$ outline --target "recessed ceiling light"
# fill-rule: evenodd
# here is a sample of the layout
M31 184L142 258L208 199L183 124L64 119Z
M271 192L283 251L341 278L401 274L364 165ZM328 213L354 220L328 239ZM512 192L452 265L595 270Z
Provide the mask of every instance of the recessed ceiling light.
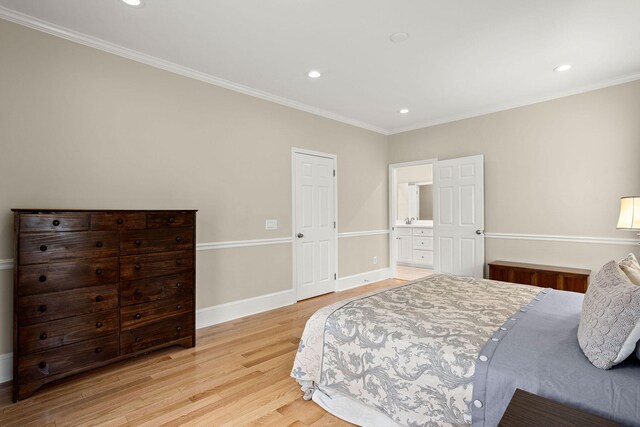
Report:
M322 74L318 71L317 70L313 70L309 72L307 74L309 78L316 79L320 77L321 77Z
M407 114L409 113L409 109L405 108L401 109L399 111L400 114Z
M409 36L408 33L404 32L398 32L390 35L390 40L395 43L398 43L403 42L407 40Z
M562 64L564 65L560 65L555 68L554 67L554 71L560 72L567 71L572 68L572 65L568 64Z
M142 2L142 0L120 0L124 3L131 6L141 6Z

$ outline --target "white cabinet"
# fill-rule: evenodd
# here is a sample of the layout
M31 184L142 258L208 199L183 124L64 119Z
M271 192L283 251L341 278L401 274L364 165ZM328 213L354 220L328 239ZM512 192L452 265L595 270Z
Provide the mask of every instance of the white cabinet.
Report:
M414 265L420 267L433 267L433 229L424 227L396 227L397 257L397 263L405 265Z

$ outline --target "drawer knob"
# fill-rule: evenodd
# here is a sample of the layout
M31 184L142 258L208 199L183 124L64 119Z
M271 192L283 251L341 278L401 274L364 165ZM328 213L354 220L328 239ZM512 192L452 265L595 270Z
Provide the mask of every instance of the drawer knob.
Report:
M176 329L177 332L181 332L183 328L181 326L177 326Z
M39 338L41 339L39 340L46 340L48 336L47 335L46 333L42 333Z
M47 278L47 276L46 275L42 275L39 277L39 281L42 282L46 282Z
M47 363L46 361L43 361L39 362L38 366L41 370L46 368L47 367Z
M134 267L135 270L137 271L141 270L141 265L137 264L135 264Z
M139 296L143 295L142 294L142 293L141 289L135 289L134 294L134 295Z
M96 328L101 328L103 325L103 323L99 321L97 322L96 323Z
M179 242L178 243L182 241L182 237L181 236L177 236L175 240L177 241L175 242Z
M177 305L176 308L177 310L181 310L183 308L182 305Z
M141 244L141 240L135 240L134 243L135 246L140 246Z
M140 337L136 337L135 340L136 343L140 343L142 340L142 338Z
M175 218L173 217L169 217L168 220L169 223L173 223L175 222Z
M102 352L102 348L101 347L97 347L96 349L95 347L95 353L100 354Z
M46 245L41 245L40 248L41 251L44 252L48 250L46 249L48 249Z
M98 241L96 244L97 247L99 248L103 247L103 243L102 241Z
M176 288L182 288L183 284L182 286L182 283L176 283Z
M116 221L116 222L118 225L122 225L124 222L125 221L121 218L118 218Z
M53 226L57 226L56 227L60 225L60 221L56 219L57 220L55 220L52 222Z
M141 319L142 315L140 313L136 313L134 317L137 320Z
M98 296L97 295L95 299L96 301L97 302L102 302L104 300L103 296L99 295Z
M182 265L182 260L180 259L176 259L176 265Z
M43 305L45 304L39 306L39 310L42 314L43 313L47 311L47 305Z
M103 271L101 268L97 268L95 272L97 276L98 275L102 275Z

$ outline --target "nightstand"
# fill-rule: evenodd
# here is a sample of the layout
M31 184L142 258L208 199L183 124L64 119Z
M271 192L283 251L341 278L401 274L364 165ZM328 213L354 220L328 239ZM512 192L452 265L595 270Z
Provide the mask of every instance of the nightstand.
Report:
M620 426L617 423L559 403L522 390L517 388L499 424L500 427L545 427L562 426L599 427Z

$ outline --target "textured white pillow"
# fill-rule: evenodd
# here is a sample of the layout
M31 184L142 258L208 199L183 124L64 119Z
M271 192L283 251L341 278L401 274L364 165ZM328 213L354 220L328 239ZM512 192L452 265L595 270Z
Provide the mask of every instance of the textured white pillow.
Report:
M625 258L618 263L619 266L633 284L640 286L640 264L633 253L629 253Z
M624 360L633 353L640 338L640 287L631 283L615 261L610 261L596 275L585 294L578 331L578 342L584 353L593 365L602 369L608 369Z

